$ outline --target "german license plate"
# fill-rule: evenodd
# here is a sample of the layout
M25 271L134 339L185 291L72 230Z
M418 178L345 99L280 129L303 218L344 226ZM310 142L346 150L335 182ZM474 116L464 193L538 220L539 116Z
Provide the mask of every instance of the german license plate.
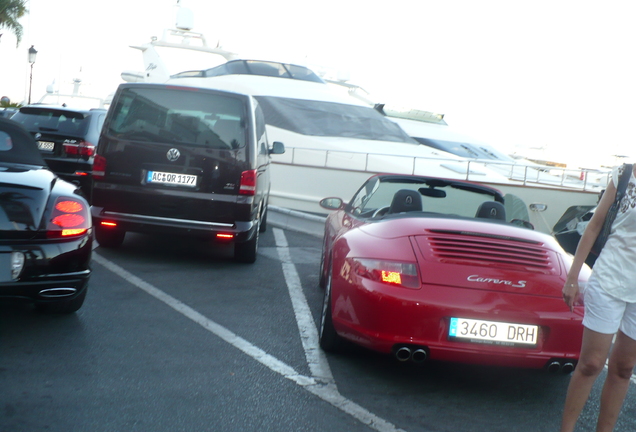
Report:
M38 141L38 147L40 150L49 151L53 151L55 146L55 144L54 142L42 141Z
M516 345L520 344L528 346L536 345L538 336L538 326L534 325L527 325L514 323L498 322L460 318L450 318L449 337L451 338L475 342L499 344L500 345Z
M158 184L176 185L183 186L195 187L197 182L197 176L193 175L180 174L165 172L152 171L148 171L147 176L147 183Z

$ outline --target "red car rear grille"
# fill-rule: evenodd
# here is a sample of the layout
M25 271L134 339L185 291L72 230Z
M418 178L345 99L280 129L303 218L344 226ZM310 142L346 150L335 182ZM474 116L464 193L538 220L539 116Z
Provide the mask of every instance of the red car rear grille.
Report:
M442 262L447 263L486 265L502 265L508 267L532 268L541 271L548 271L554 268L548 251L542 248L537 243L518 239L483 236L477 233L455 233L451 235L435 235L428 237L431 252L433 256Z

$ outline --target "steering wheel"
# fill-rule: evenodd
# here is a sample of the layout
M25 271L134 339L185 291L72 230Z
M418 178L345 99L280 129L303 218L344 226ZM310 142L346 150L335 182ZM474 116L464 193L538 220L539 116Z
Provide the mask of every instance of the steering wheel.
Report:
M389 205L384 207L379 208L373 213L372 217L376 217L385 215L389 210L390 209Z

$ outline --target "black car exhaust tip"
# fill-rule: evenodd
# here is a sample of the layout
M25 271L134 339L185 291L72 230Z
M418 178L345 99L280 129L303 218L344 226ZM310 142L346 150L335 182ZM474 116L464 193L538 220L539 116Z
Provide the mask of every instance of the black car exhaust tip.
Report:
M396 357L398 361L404 362L409 360L410 358L411 360L412 353L411 349L408 347L403 346L403 347L398 348L395 353L395 357Z
M562 367L561 363L557 361L553 361L549 363L547 367L547 371L550 373L558 373L560 370L561 372Z
M575 368L575 364L571 362L568 362L564 363L561 369L561 372L565 374L569 374L573 372Z
M412 352L411 358L414 363L422 363L426 361L428 357L428 352L424 349L421 348L416 350Z
M39 296L45 298L54 298L69 297L75 295L77 292L77 288L53 288L41 290L39 293Z

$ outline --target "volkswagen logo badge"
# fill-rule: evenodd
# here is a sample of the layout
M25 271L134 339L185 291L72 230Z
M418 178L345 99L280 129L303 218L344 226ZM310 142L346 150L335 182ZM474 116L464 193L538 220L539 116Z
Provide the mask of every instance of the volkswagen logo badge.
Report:
M167 152L166 156L169 161L174 162L179 159L180 155L179 149L173 148Z
M36 133L34 137L35 137L36 140L39 140L41 137L42 136L41 133Z

